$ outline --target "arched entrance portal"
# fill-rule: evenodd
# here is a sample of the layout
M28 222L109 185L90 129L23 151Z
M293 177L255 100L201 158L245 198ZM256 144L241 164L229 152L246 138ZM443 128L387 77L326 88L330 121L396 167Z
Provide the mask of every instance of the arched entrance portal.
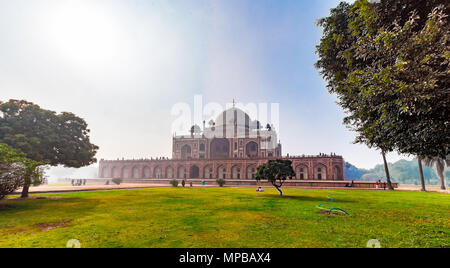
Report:
M258 145L257 143L252 141L246 144L246 153L247 157L253 158L251 157L257 157L258 155Z
M249 165L247 168L247 179L253 179L251 180L255 179L256 175L256 169L257 171L256 165Z
M221 166L218 168L217 177L220 179L226 179L227 175L227 170L225 166Z
M199 178L200 174L200 170L198 166L194 165L190 167L190 178Z
M210 157L213 159L221 159L228 158L230 155L230 147L229 142L227 139L223 138L216 138L211 142L210 149Z
M181 150L181 157L182 159L186 159L191 158L191 155L192 151L190 146L188 145L184 145Z
M295 171L296 173L296 179L299 180L308 180L308 167L304 165L300 165L298 166L297 166Z
M241 168L238 166L233 166L232 169L232 179L241 179Z
M207 179L212 179L213 177L213 170L212 166L209 165L205 167L204 170L204 178Z
M317 180L326 180L327 178L326 170L326 166L322 164L319 164L314 167L314 179Z

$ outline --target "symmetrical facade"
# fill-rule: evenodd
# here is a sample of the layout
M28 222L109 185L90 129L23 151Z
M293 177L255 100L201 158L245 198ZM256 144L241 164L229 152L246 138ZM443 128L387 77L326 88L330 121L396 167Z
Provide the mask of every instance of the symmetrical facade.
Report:
M282 156L282 146L277 141L277 132L269 125L262 129L258 121L252 121L246 113L239 109L234 107L225 111L217 117L216 121L210 121L208 128L203 123L203 131L197 126L192 128L190 135L173 137L173 144L172 159L161 158L157 159L125 160L118 160L114 161L100 160L99 178L118 178L138 180L151 179L203 179L250 180L254 179L257 167L271 159L290 159L293 163L293 167L296 173L296 180L344 180L344 161L341 156L333 155L306 156L296 157Z

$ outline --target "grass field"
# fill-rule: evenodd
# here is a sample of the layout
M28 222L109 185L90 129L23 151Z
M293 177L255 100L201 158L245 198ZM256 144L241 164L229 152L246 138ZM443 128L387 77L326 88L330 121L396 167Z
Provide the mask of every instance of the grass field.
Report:
M257 193L252 189L218 188L161 188L153 189L54 194L41 195L49 199L17 200L0 200L0 247L65 247L68 240L78 239L83 247L301 247L366 247L367 240L378 239L383 247L448 247L450 234L450 198L449 194L409 192L314 190L285 189L285 197L280 198L275 190L270 189L264 193ZM351 215L345 216L321 215L316 206L327 201L327 196L335 199L333 205L345 209Z

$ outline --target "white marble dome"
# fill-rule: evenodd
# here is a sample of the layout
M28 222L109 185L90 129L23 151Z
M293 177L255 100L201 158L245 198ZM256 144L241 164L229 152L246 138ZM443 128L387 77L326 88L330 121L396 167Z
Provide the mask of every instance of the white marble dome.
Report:
M233 126L235 125L239 127L243 127L248 128L251 121L249 115L240 109L234 107L229 109L222 112L216 119L215 124L216 122L216 127L225 126Z

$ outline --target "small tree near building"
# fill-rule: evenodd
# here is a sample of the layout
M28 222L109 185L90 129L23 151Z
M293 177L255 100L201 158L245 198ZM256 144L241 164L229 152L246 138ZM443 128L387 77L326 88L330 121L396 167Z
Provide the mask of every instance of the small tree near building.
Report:
M39 163L32 161L24 157L24 154L5 145L0 143L0 200L6 197L7 195L12 193L20 187L24 186L27 175L29 173L29 178L32 184L36 184L40 183L43 179L43 169L38 167Z
M292 179L295 177L295 173L292 167L292 161L288 160L276 159L278 160L270 160L265 164L258 167L257 172L255 177L256 181L267 180L279 191L281 197L283 196L283 192L281 188L286 179Z

